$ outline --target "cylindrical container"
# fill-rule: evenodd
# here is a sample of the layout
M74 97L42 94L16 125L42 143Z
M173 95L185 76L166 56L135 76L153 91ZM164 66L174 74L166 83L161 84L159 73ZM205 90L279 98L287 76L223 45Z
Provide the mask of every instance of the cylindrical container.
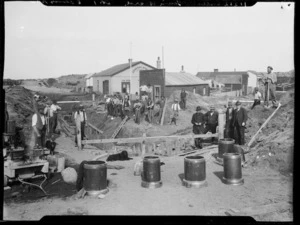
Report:
M83 186L88 195L95 196L97 196L102 193L107 192L107 166L105 162L103 161L88 161L88 162L84 164L83 169L84 167L83 176Z
M224 138L226 139L221 139L219 140L218 149L218 158L224 159L223 158L223 154L226 153L233 153L234 151L234 143L235 143L234 139L228 138Z
M195 155L197 156L189 156L185 157L184 162L184 174L183 185L187 187L194 187L198 188L200 187L207 186L206 175L206 163L204 157Z
M15 120L8 120L7 123L7 128L6 133L11 134L15 134Z
M237 153L225 153L223 159L223 167L224 169L223 180L225 184L236 185L240 185L244 183L244 178L243 180L242 176L241 155Z
M155 156L147 156L143 158L143 163L142 182L142 187L149 188L157 188L162 186L161 177L160 165L160 161L159 157Z

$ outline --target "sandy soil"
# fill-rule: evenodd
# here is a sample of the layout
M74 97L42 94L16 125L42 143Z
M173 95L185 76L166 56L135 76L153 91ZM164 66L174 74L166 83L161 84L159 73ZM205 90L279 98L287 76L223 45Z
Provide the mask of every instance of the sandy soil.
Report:
M243 176L246 182L241 186L232 186L222 183L221 179L223 172L223 167L215 163L215 160L211 153L217 153L217 147L209 153L204 155L206 162L206 179L209 186L198 189L188 188L182 186L181 181L184 169L184 157L176 156L160 158L166 164L161 167L161 174L163 186L157 189L147 189L141 187L141 177L132 175L135 162L141 158L135 156L132 160L126 161L108 162L112 165L120 165L126 168L119 170L108 169L109 191L104 199L99 199L87 196L83 199L74 200L74 196L61 197L51 196L32 201L14 201L6 200L4 204L4 220L39 220L45 215L68 215L72 214L101 215L213 215L224 215L225 211L229 209L239 209L278 202L292 202L292 177L283 176L269 169L263 169L247 168L243 169ZM79 163L83 160L89 160L95 157L95 148L89 146L83 151L79 151L74 146L74 142L68 138L64 137L60 137L56 140L58 144L57 151L65 155L69 165ZM277 221L292 221L292 213L288 211L280 213L278 212L263 217L255 216L254 218L258 220ZM6 191L5 195L9 195L11 191ZM32 190L30 191L41 192L38 190ZM68 187L74 190L74 186Z

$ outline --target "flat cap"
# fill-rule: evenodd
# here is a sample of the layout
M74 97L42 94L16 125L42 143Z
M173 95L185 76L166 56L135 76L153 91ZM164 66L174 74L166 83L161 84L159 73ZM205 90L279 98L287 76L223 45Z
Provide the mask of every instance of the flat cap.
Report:
M236 103L236 105L241 105L241 102L238 100Z

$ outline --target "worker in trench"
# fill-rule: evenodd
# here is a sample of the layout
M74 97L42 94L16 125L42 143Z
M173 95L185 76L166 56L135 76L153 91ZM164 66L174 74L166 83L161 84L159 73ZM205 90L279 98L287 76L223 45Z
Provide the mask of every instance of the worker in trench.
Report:
M125 95L124 100L122 102L123 118L122 119L126 116L129 118L130 118L130 109L131 103L129 99L129 96L127 95Z
M264 101L265 106L268 102L268 101L272 101L273 107L276 108L277 108L278 104L276 100L275 92L276 90L277 78L276 74L272 72L273 68L270 66L268 66L267 69L267 73L263 73L263 79L262 79L264 83L265 89L265 103Z
M218 113L219 112L215 111L215 107L212 104L210 107L210 111L208 111L205 115L206 120L205 135L207 132L211 132L213 134L217 133L216 132L216 128L218 125ZM215 140L215 137L212 137L212 142L216 141Z
M205 127L205 116L202 112L201 114L201 107L199 106L197 106L196 111L197 112L193 114L191 122L193 125L193 133L196 134L203 134L205 130L204 125ZM200 138L195 138L195 147L201 149L202 147L202 139Z
M239 145L244 145L245 143L245 134L244 136L246 126L246 122L248 118L246 109L242 107L241 106L241 102L238 100L236 103L236 109L234 110L233 117L233 125L236 133L235 138L235 143Z
M85 127L86 125L87 127L87 122L86 124L87 118L86 113L83 105L79 105L79 107L77 107L77 110L74 115L75 122L77 118L78 115L80 118L80 122L81 136L81 140L82 140L86 139L85 132L84 133ZM75 138L75 146L76 148L78 144L77 143L77 133L76 131Z
M177 126L176 122L179 115L179 112L181 109L177 98L175 98L174 102L171 107L173 113L172 114L170 120L171 118L170 125L173 123Z
M50 131L51 133L55 133L57 125L57 121L58 117L57 116L58 110L61 110L61 107L57 105L57 101L55 100L53 100L53 102L51 106L50 107Z
M137 99L134 104L133 109L135 117L135 123L140 124L140 123L141 111L140 113L142 106L142 102L141 104L140 100Z
M224 136L226 138L230 138L234 139L234 135L233 118L233 114L234 110L232 101L230 101L229 100L228 105L226 112L226 120Z
M187 94L188 93L184 90L186 89L182 89L181 93L180 94L181 102L183 111L184 110L186 109Z
M32 123L34 139L34 148L38 149L43 148L45 148L45 144L46 126L46 120L44 114L44 108L42 107L34 107L36 108L35 112L32 117Z
M260 105L262 96L258 89L258 87L255 87L254 92L254 102L251 108L251 110L255 108L254 107L257 105Z
M148 122L151 124L153 120L153 115L154 103L151 98L152 97L148 97L146 105L147 112Z

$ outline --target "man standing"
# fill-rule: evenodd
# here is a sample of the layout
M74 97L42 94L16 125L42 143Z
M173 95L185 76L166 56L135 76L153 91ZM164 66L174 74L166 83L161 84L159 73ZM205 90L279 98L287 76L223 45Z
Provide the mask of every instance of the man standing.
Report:
M254 102L252 107L251 110L257 105L260 105L261 101L261 97L262 97L261 93L258 91L258 87L255 87L254 92Z
M182 107L184 111L186 108L186 100L187 94L183 88L180 95L182 104L183 107Z
M123 117L127 116L129 118L131 102L130 102L128 94L127 96L126 94L122 104L122 108L124 112L125 113L121 113L125 116Z
M218 125L218 113L219 112L215 111L215 107L214 106L210 106L210 112L209 110L206 114L206 132L204 133L211 132L213 134L217 133L216 132L216 128ZM212 141L213 143L215 139L215 138L213 136Z
M45 133L46 129L45 122L45 118L43 114L44 110L44 109L40 107L41 108L36 109L36 111L34 115L33 113L32 119L32 123L34 138L34 148L40 148L45 146Z
M201 107L199 106L197 106L196 111L197 112L193 114L191 122L193 125L193 133L196 134L203 134L204 132L205 116L202 112L201 114ZM201 138L196 138L195 141L195 147L196 147L201 149L202 147Z
M233 114L234 110L233 108L232 101L230 101L229 100L228 105L226 112L226 118L225 133L224 137L227 138L232 138L233 140L234 136L233 121Z
M147 101L147 108L149 123L152 123L153 118L153 114L154 104L150 96Z
M276 74L272 73L273 68L270 66L268 66L267 69L267 74L264 74L263 80L265 87L265 104L267 104L269 100L271 100L273 105L273 107L277 107L277 103L275 94L277 81L277 77Z
M81 139L82 141L85 137L85 132L84 132L86 124L87 118L86 113L84 109L84 107L85 106L81 105L77 108L79 109L75 112L74 116L75 122L78 115L80 118L80 123L81 135ZM77 133L76 131L75 140L76 146L77 148Z
M233 124L236 131L236 143L240 145L244 145L245 144L244 135L247 118L247 111L242 106L241 108L241 103L242 102L238 101L236 103L237 108L234 110L233 117Z
M57 101L55 100L53 100L53 102L50 108L50 111L52 111L52 118L53 124L52 122L51 132L54 133L55 133L56 128L57 124L57 116L58 110L61 110L61 107L57 105Z
M178 100L176 97L175 100L171 107L171 108L173 111L173 115L171 117L170 125L174 122L175 125L177 126L176 122L177 118L179 115L179 110L181 110L180 106L178 102Z

